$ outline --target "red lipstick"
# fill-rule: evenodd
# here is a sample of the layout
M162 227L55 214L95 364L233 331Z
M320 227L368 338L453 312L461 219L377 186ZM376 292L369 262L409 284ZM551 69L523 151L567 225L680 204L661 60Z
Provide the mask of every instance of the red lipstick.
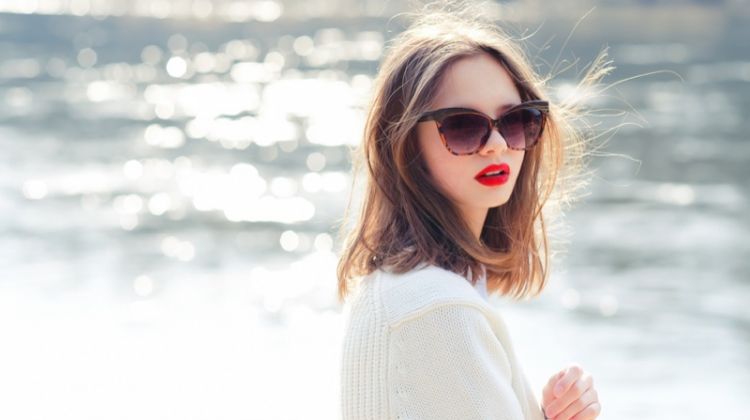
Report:
M504 163L500 164L496 164L490 165L485 168L476 175L475 179L482 184L488 186L496 186L504 184L508 180L510 173L510 169L508 165Z

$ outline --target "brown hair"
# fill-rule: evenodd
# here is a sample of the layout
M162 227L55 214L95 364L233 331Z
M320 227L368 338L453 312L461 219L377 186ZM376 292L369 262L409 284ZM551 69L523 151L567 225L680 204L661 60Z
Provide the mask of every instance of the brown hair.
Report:
M544 133L536 146L526 152L514 189L507 203L489 210L478 242L456 208L440 191L429 176L419 151L415 127L419 115L427 110L436 93L446 69L459 59L482 53L490 54L504 67L513 79L522 101L547 98L543 88L547 80L536 75L516 40L494 24L480 20L476 14L466 18L454 11L439 10L418 14L416 21L392 40L374 83L361 146L354 151L354 194L357 173L367 168L362 204L358 217L347 230L341 229L339 239L344 238L337 270L339 300L343 302L351 288L353 279L385 267L396 273L407 272L423 262L433 264L465 276L473 274L469 280L474 284L483 264L486 268L488 290L519 298L541 293L548 277L549 254L547 214L552 209L560 214L560 204L570 204L576 198L574 193L587 184L583 172L585 165L586 139L573 124L579 104L557 104L550 101L550 111ZM600 53L580 83L579 89L593 84L613 68L602 65L607 53ZM343 221L350 219L351 196Z

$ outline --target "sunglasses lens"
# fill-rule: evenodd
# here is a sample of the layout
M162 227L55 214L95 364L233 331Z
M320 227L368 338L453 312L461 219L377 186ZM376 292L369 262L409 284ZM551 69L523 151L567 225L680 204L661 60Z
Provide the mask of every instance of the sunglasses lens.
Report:
M489 125L487 119L475 114L456 114L447 117L442 120L441 131L446 141L448 148L453 152L457 154L466 154L474 152L480 148L484 139L489 131Z
M541 133L543 119L543 115L542 111L532 108L525 108L516 110L505 115L500 122L500 131L507 143L509 148L516 149L526 149L532 147L537 141Z

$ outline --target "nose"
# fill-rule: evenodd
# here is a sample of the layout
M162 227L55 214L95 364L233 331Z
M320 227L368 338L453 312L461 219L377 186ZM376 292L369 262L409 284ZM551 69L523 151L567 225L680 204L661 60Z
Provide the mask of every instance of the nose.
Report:
M483 154L496 153L501 153L508 148L507 144L504 138L496 128L493 128L488 139L486 143L479 153Z

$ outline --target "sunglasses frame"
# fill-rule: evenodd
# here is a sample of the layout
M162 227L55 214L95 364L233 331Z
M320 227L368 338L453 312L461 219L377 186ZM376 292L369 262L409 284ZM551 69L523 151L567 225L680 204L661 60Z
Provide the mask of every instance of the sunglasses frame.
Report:
M418 122L435 121L442 141L447 150L451 153L458 156L467 155L471 155L479 152L486 144L493 129L500 131L500 121L509 113L522 109L527 109L532 108L541 111L542 117L539 133L533 144L526 148L516 148L508 146L511 150L528 150L532 148L536 145L544 130L549 110L549 102L544 100L530 100L513 106L501 114L497 119L493 119L484 113L471 108L454 107L435 110L424 112L418 120ZM458 114L471 114L478 115L486 119L489 123L491 128L488 132L482 139L476 150L465 153L455 153L449 146L443 132L442 125L443 118Z

